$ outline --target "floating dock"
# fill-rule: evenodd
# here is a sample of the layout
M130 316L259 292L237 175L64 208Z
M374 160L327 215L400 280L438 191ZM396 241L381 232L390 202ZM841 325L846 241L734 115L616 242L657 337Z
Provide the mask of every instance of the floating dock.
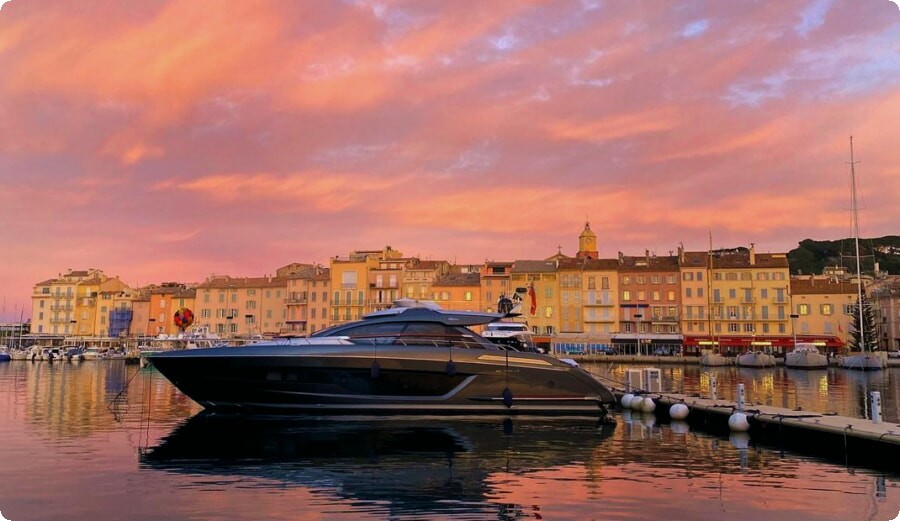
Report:
M787 409L744 402L743 410L739 410L736 402L675 393L640 393L644 398L650 397L656 405L653 412L662 422L671 420L669 412L672 405L683 404L690 409L686 421L691 427L717 434L728 434L731 430L729 420L734 413L740 412L746 415L751 441L801 453L808 453L839 461L849 466L855 465L886 470L900 474L900 424L883 421L876 423L871 420L839 416L835 414ZM612 389L619 402L626 391L622 389Z

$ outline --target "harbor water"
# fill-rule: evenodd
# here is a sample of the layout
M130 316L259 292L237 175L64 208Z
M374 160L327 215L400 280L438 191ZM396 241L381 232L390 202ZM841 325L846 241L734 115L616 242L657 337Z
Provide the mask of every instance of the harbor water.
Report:
M91 520L424 519L555 519L828 520L892 520L900 514L900 469L889 471L844 466L839 459L781 451L738 435L719 437L678 425L662 424L651 416L614 414L614 427L576 419L454 419L432 418L252 419L206 415L156 371L117 361L62 363L18 362L0 363L0 512L11 521ZM734 398L737 383L744 383L748 402L864 418L868 391L881 392L884 422L900 423L900 368L865 374L834 368L822 371L752 370L732 367L662 366L664 389L706 396L714 373L722 399ZM586 367L603 378L623 382L626 365L593 364Z

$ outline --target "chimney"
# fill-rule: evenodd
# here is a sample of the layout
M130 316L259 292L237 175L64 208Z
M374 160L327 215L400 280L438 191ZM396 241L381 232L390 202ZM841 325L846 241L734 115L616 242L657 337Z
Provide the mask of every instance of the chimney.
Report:
M749 256L749 261L751 266L753 266L756 264L755 259L755 245L754 243L750 243Z
M645 249L645 257L648 267L650 263L650 253L649 249Z

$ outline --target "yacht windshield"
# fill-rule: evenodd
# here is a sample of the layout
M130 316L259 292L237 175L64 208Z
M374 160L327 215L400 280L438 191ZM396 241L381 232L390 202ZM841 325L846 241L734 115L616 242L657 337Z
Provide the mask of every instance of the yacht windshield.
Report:
M412 344L423 345L447 346L496 350L497 346L464 327L452 326L430 322L388 322L384 323L363 323L339 326L318 332L312 336L316 337L331 336L338 336L347 337L355 343L398 345L408 345Z

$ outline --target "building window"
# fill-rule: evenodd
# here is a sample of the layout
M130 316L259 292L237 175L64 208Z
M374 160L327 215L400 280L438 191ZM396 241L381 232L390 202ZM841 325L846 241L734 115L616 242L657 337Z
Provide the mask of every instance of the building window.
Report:
M799 304L797 308L798 310L798 314L801 315L809 315L810 311L809 305L807 304Z
M820 311L822 315L829 316L833 314L833 305L829 303L825 304L822 304L821 307Z
M547 306L545 309L545 317L548 318L552 318L552 309L554 309L550 306Z
M473 295L471 291L466 291L465 293L465 297L464 297L466 301L472 301L473 299Z
M623 301L627 301L631 300L630 291L628 290L624 290L622 293L622 299Z

